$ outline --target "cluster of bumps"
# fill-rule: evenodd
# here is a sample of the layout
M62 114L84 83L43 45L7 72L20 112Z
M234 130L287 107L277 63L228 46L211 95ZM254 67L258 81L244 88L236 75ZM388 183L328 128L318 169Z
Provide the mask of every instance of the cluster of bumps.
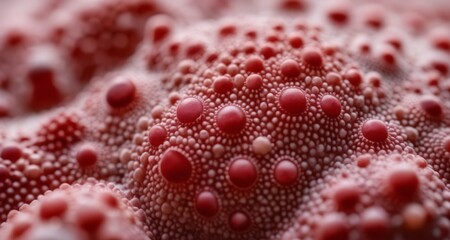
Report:
M243 1L186 0L172 1L140 0L57 0L27 1L1 1L0 9L0 240L254 240L450 240L450 8L446 0L420 1L309 1L303 0Z

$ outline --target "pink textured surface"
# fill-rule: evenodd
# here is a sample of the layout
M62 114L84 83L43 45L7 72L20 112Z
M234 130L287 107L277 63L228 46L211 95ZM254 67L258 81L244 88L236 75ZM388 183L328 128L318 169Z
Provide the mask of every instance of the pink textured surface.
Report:
M168 1L146 0L55 0L29 1L0 1L0 223L0 240L40 240L44 239L103 240L149 239L154 240L386 240L448 240L450 235L450 7L446 1L388 1L302 0L238 1L190 0Z

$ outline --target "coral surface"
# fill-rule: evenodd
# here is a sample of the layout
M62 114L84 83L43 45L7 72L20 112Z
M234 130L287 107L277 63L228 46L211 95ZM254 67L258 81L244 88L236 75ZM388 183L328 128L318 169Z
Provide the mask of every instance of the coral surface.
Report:
M179 0L175 1L151 0L20 0L0 2L0 240L369 240L450 240L450 6L447 0L408 1L284 0Z

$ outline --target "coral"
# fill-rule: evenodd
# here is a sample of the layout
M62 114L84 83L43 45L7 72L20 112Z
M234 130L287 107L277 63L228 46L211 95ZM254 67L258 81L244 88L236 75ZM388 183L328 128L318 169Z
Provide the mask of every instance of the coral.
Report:
M0 158L0 239L109 239L224 239L319 240L450 239L450 71L450 9L443 0L412 1L406 6L400 1L311 1L303 0L243 1L181 0L174 2L151 0L38 1L0 2Z

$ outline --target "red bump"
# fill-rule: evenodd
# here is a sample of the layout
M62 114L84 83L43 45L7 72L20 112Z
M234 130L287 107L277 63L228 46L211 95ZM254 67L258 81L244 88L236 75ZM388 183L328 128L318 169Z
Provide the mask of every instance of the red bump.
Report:
M84 145L79 148L77 153L76 155L76 159L80 167L85 168L94 166L97 162L98 158L98 154L96 150L93 146L88 145Z
M391 170L388 175L388 182L389 186L393 192L397 197L410 199L414 197L418 193L420 181L416 173L413 169L406 167L398 167L398 168Z
M6 165L0 164L0 182L1 182L7 179L8 177L9 179L10 173L9 169L5 166Z
M30 101L29 103L30 107L36 110L40 110L48 108L53 106L58 103L63 99L63 95L58 87L56 83L55 72L51 67L42 65L44 66L36 66L30 69L27 76L29 82L30 82L32 89Z
M388 215L385 210L379 207L372 207L363 211L361 215L360 226L362 232L366 238L372 240L379 239L388 239L389 229L390 220Z
M280 6L282 9L289 10L301 11L306 9L306 4L305 0L281 0L280 2Z
M450 32L446 29L437 29L433 31L431 35L431 42L434 47L438 49L440 49L444 51L450 52Z
M362 127L362 133L365 138L370 141L375 142L380 142L385 141L388 137L388 130L386 124L379 120L373 119L365 122Z
M40 207L40 215L41 219L46 220L55 217L60 217L65 213L68 208L68 203L63 199L65 198L52 196L53 197L48 197L43 199Z
M9 160L12 162L15 162L22 157L22 151L18 146L12 145L7 146L3 147L0 153L0 156L2 159Z
M396 64L397 60L397 56L395 48L391 46L384 46L383 48L379 50L378 54L381 61L386 64L392 66Z
M444 138L442 143L443 145L444 150L448 152L450 152L450 136L448 136Z
M303 46L303 38L298 34L294 34L290 36L289 35L288 41L291 46L291 47L295 48L299 48Z
M224 76L220 76L215 80L213 84L213 88L216 93L223 94L229 92L233 89L234 86L232 81L228 77Z
M226 133L231 134L236 134L242 131L244 128L246 124L246 118L245 114L241 108L237 106L231 105L223 108L218 111L216 118L217 123L220 130Z
M341 83L342 79L340 75L336 73L332 72L331 72L326 75L326 79L327 83L329 83L331 85L337 85Z
M323 64L323 59L322 52L318 49L310 47L308 47L304 49L302 53L302 58L305 63L313 67L321 67Z
M219 29L219 34L220 36L224 36L235 35L236 33L237 28L236 27L234 24L228 24L221 26Z
M282 62L280 67L282 75L286 76L287 77L297 77L300 73L300 68L297 62L291 59L287 59L283 63Z
M298 168L296 164L289 160L283 160L276 164L274 172L274 177L277 182L282 185L286 186L294 184L297 181L299 174Z
M353 86L359 86L362 82L362 74L357 70L355 69L351 69L346 72L345 77Z
M437 117L441 116L443 112L442 105L439 100L435 98L430 96L426 96L420 100L420 105L423 110L429 115L433 117Z
M17 29L11 29L5 33L4 39L1 40L3 40L5 45L9 47L17 47L27 42L28 38L29 38L22 29L21 29L15 28Z
M109 87L106 96L107 103L113 108L120 108L124 107L128 105L134 100L135 96L136 90L135 86L133 82L129 80L125 80L116 83Z
M211 192L209 191L202 191L197 197L195 203L195 207L198 213L203 216L209 218L213 217L218 213L219 209L219 205L217 197Z
M246 213L237 211L231 214L229 218L229 225L232 230L239 232L245 231L250 228L251 224L251 220L249 216Z
M279 101L281 108L290 114L295 115L299 115L305 111L307 106L307 100L305 94L300 89L294 88L289 88L282 91L279 98Z
M14 238L19 237L26 233L32 227L33 223L33 219L31 219L27 217L19 217L16 219L11 231L11 236L16 237Z
M191 176L192 172L192 167L191 162L187 159L185 155L175 150L167 150L163 156L160 163L160 171L163 177L168 181L172 183L183 183L188 181Z
M79 226L83 229L89 232L93 232L100 228L106 218L105 213L100 210L97 206L89 205L85 205L87 206L80 207L76 212L76 220Z
M349 13L350 7L347 3L343 2L338 2L331 5L331 6L328 11L328 18L335 23L340 24L344 24L348 21L349 17Z
M172 24L170 18L166 16L160 15L159 16L155 16L149 19L149 31L151 39L153 43L157 43L167 38L167 37L171 32L172 28Z
M262 59L258 57L254 56L249 58L245 61L245 70L247 71L256 73L261 71L264 70L264 64Z
M266 44L262 46L260 50L260 54L264 56L265 59L267 59L275 56L276 55L276 51L274 47L270 44Z
M336 118L340 115L342 108L341 102L335 97L331 95L327 95L323 96L320 102L320 105L325 115L331 118Z
M342 182L335 186L333 190L334 191L333 196L334 201L339 208L342 209L347 209L345 210L351 209L357 204L360 198L360 192L358 187L356 184L349 182Z
M204 43L200 42L192 42L191 44L190 42L186 48L186 56L190 58L195 58L200 57L205 53L205 49L206 47Z
M436 70L444 76L445 76L448 74L450 66L449 65L448 61L444 59L438 58L430 61L430 66L434 69Z
M100 192L100 197L103 203L104 203L110 207L113 208L118 208L120 203L119 202L119 201L115 195L113 195L113 193L104 191L106 192Z
M255 184L256 181L258 176L257 170L254 164L250 161L246 159L238 159L233 161L232 161L229 167L228 172L229 178L232 184L237 187L239 188L246 189L250 187Z
M149 131L148 140L150 144L154 147L158 147L160 145L166 140L167 136L167 132L165 128L161 126L157 125L151 127Z
M178 120L182 123L191 123L195 121L202 115L203 111L203 104L199 99L191 97L190 97L183 99L179 104L176 113Z
M317 235L318 235L317 240L348 240L350 231L348 224L347 226L347 221L342 215L334 213L333 213L324 217L319 223Z
M375 29L377 29L381 28L384 24L384 14L383 14L385 11L382 7L377 5L378 6L372 6L369 8L365 9L365 12L363 13L364 17L364 21L366 25Z
M249 76L248 76L245 81L245 85L251 90L256 90L261 88L263 84L263 80L261 76L258 74L253 74Z

